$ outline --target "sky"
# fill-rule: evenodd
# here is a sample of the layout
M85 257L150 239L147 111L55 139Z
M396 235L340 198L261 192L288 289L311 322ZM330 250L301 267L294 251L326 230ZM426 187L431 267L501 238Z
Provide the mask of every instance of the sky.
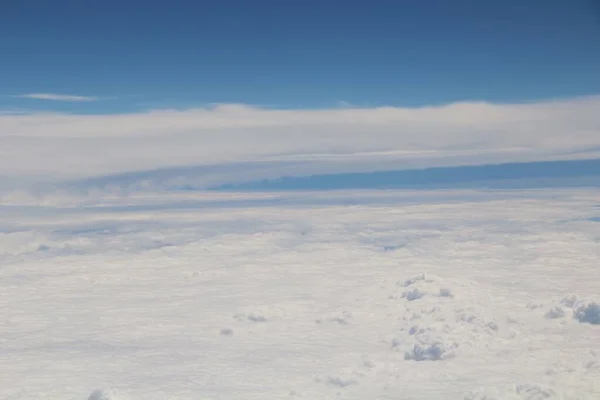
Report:
M279 107L331 107L340 102L363 105L424 105L466 100L515 101L593 94L600 92L599 12L594 0L474 1L470 0L380 1L320 1L286 2L267 0L247 1L105 1L101 2L9 0L3 3L0 19L0 50L5 56L0 68L3 94L2 107L61 108L60 104L26 98L19 100L5 96L46 93L99 98L98 102L81 104L70 111L118 112L157 107L182 107L206 103L241 103Z
M332 172L401 167L565 158L564 153L590 156L590 149L600 149L599 122L595 110L600 92L600 4L595 0L495 1L290 1L106 1L100 2L11 0L3 2L0 14L0 153L0 177L16 179L61 179L196 165L221 165L234 163L313 160L311 166L296 173Z

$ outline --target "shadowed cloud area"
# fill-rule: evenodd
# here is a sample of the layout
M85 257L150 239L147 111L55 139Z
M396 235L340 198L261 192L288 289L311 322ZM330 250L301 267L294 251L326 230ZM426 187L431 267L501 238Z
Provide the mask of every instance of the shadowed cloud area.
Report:
M401 188L438 188L465 187L516 188L582 186L600 186L600 158L589 160L559 161L520 163L508 163L492 165L444 167L390 171L382 171L359 173L325 174L302 177L283 177L278 179L257 181L248 183L222 185L212 188L223 190L313 190L346 189Z

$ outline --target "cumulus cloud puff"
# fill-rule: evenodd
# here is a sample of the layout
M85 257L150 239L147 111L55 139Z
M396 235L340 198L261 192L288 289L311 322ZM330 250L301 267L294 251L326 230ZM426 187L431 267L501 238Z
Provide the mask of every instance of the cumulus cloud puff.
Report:
M179 110L165 109L140 113L97 115L78 115L59 113L37 113L21 115L0 115L0 175L57 178L77 178L190 165L226 165L251 162L284 163L301 163L310 173L335 172L343 165L346 170L360 171L387 168L412 167L594 157L600 153L600 96L520 104L494 104L482 102L463 102L437 106L414 108L389 107L281 110L260 108L237 104L224 104L208 107Z

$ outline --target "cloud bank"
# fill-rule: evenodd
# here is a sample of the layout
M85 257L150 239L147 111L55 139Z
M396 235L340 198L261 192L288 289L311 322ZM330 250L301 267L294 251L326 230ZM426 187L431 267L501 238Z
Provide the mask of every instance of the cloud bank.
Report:
M39 100L60 101L71 102L89 102L98 100L98 97L89 96L67 95L62 94L44 93L32 93L16 96L22 98L32 99Z
M0 207L0 282L3 323L0 399L137 400L196 399L256 400L261 399L488 399L597 399L600 356L598 349L598 223L590 220L600 214L598 190L492 192L488 191L416 192L396 191L276 194L177 193L122 199L78 207L51 206ZM108 385L118 390L96 391L92 389Z
M407 108L398 107L282 110L258 108L246 105L230 104L180 110L166 109L140 113L101 115L78 115L54 113L40 113L21 115L0 115L0 176L49 180L98 177L104 175L190 166L242 166L238 169L230 168L218 178L224 182L239 173L244 175L249 164L261 166L259 175L245 178L276 177L284 165L295 174L341 172L521 161L593 158L600 153L600 95L581 98L522 104L494 104L482 102L462 102L433 107Z

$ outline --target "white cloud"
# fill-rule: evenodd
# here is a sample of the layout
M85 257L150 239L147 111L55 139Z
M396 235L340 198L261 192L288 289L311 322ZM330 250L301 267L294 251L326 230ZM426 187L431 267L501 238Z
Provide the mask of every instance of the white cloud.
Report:
M40 100L60 101L73 102L89 102L98 100L98 97L89 96L67 95L63 94L45 93L31 93L17 96L17 97L24 98Z
M481 102L465 102L433 107L409 108L394 107L305 110L276 110L233 104L183 110L162 109L149 112L111 115L78 115L51 113L38 113L23 115L0 115L0 175L17 176L45 176L49 178L79 177L189 165L219 165L250 161L272 162L271 172L276 174L281 163L303 161L296 173L311 173L405 167L592 157L600 151L600 96L525 104L493 104Z
M443 192L295 193L267 195L279 199L278 203L253 202L257 195L187 193L181 203L169 195L145 197L78 207L13 207L1 209L0 252L4 357L0 357L0 398L23 399L153 400L164 399L366 399L389 398L445 399L597 399L600 364L597 327L585 323L595 312L600 281L598 270L598 223L583 221L597 215L598 191L567 190L561 191L479 192L467 191ZM547 311L559 306L565 311L563 317L547 319ZM422 294L410 300L402 296L405 291ZM98 386L119 389L95 391Z

